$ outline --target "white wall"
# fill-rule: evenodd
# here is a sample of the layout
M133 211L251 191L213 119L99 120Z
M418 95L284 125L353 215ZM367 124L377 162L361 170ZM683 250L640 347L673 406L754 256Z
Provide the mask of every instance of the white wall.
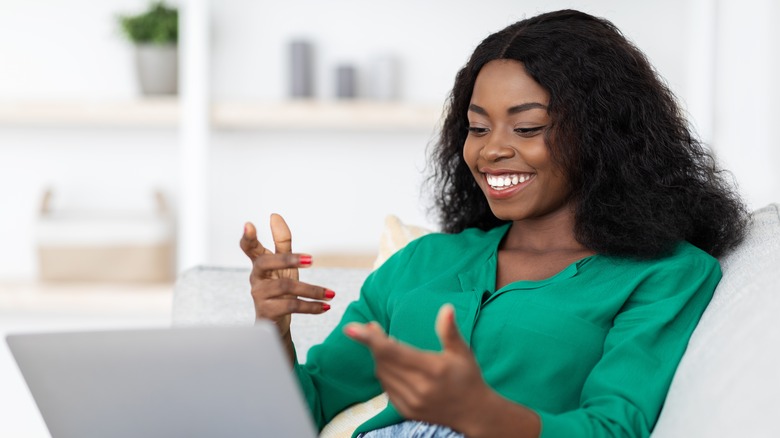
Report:
M777 33L768 25L780 12L771 0L601 1L487 0L483 1L405 0L380 2L298 0L282 2L225 0L211 2L211 94L213 100L283 100L287 89L285 47L290 38L302 36L316 41L319 97L331 98L333 66L346 60L362 67L376 53L393 52L403 58L403 98L410 102L442 104L458 68L482 38L521 17L569 6L609 18L643 49L695 117L713 121L698 124L736 176L753 207L776 199L780 184L772 169L780 160L776 153L778 137L771 131L779 113L769 104L778 93L770 79L777 70ZM243 222L250 219L263 225L271 211L284 212L294 229L297 248L308 251L370 251L376 243L384 215L393 212L409 222L429 224L418 195L425 148L431 138L431 132L380 132L218 130L212 133L208 175L207 262L222 264L244 263L236 244ZM73 186L89 183L118 185L118 197L131 200L148 187L159 186L175 196L178 186L177 130L173 129L116 130L75 127L66 129L0 128L0 278L30 278L36 275L32 224L42 188L48 181ZM130 46L121 39L112 19L117 13L140 10L147 2L139 0L35 0L1 0L0 11L0 100L37 99L123 99L136 95ZM712 23L716 40L698 37L690 29L708 29ZM712 84L714 98L701 90L702 83ZM710 20L702 11L714 11Z
M713 146L725 166L734 173L743 194L751 207L758 207L768 203L780 201L780 176L777 170L780 160L778 149L780 142L777 129L780 119L776 104L778 95L777 76L780 57L780 36L776 29L780 10L774 0L752 0L740 3L722 0L718 2L717 35L717 48L714 73L715 87Z
M208 245L220 263L242 264L246 261L237 244L244 222L248 220L255 222L266 242L271 244L267 227L270 214L276 212L285 216L294 234L294 249L305 252L371 252L376 250L386 214L393 213L409 222L428 224L420 199L421 171L425 165L426 133L395 133L390 135L356 132L330 132L327 141L322 141L323 134L316 132L291 134L283 132L258 133L252 132L221 132L216 137L212 154L211 181L211 222Z
M134 82L132 58L129 46L123 39L117 26L115 16L121 13L136 12L147 3L141 0L70 0L66 2L59 0L1 0L0 5L0 70L0 99L98 99L125 98L134 96L138 88Z

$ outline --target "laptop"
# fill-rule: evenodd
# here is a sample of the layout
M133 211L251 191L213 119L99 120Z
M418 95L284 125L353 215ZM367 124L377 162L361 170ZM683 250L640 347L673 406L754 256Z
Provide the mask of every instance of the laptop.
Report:
M48 428L52 438L161 437L316 437L316 431L275 329L270 323L260 322L254 327L202 327L24 334L8 335L6 340Z

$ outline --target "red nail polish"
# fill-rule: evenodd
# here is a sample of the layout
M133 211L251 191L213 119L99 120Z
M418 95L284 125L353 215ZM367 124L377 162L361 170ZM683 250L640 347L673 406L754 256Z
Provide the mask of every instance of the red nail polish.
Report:
M324 293L325 298L331 299L335 297L335 292L329 289L326 289Z
M323 311L327 311L332 307L329 304L325 303L323 303L322 306Z
M310 266L312 263L312 256L308 255L300 255L299 258L299 265L302 266Z
M354 337L358 336L358 332L357 331L354 327L350 326L346 326L344 329L344 332L349 336Z

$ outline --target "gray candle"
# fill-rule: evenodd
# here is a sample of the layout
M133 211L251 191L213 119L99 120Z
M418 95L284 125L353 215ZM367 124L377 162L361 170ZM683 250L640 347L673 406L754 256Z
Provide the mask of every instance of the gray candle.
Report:
M290 96L293 98L312 98L314 95L314 71L313 49L311 43L301 40L295 40L290 43Z
M350 65L339 65L336 69L336 97L340 99L352 99L357 97L357 72L355 67Z

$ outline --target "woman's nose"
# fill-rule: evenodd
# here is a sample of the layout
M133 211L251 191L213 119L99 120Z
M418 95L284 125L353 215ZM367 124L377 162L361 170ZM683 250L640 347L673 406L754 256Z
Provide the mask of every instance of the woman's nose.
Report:
M510 158L515 155L515 151L507 137L494 131L487 139L480 152L480 156L487 161L498 161L504 159Z

